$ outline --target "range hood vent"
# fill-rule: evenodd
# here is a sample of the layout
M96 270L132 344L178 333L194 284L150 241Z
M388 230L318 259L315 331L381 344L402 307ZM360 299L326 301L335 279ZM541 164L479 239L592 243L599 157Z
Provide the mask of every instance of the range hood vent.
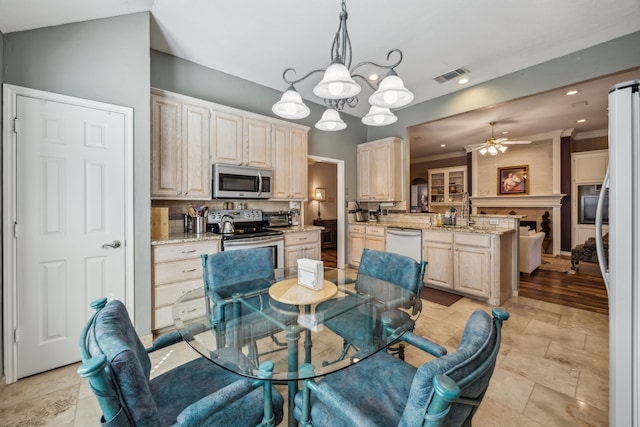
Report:
M465 68L459 68L443 74L439 76L434 78L435 81L441 84L465 74L469 73L469 70Z

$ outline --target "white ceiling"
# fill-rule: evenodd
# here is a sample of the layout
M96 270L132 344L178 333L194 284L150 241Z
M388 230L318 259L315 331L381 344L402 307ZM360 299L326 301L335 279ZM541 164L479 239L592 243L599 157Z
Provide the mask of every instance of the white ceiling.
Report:
M363 60L384 63L388 51L397 47L404 52L404 60L397 69L405 84L415 95L414 105L461 89L454 80L440 85L432 78L462 66L470 70L471 85L483 82L640 30L640 0L546 0L528 1L490 0L429 2L422 0L347 0L348 27L353 49L353 65ZM0 31L6 33L143 11L151 11L151 47L223 72L279 90L287 89L281 75L286 67L294 67L301 76L312 70L328 66L331 44L339 22L340 0L305 2L298 0L245 0L239 1L193 0L0 0ZM480 142L490 135L489 121L520 123L513 111L498 117L477 119L486 124L486 133ZM297 87L303 97L315 101L311 91L319 77ZM366 93L357 109L345 111L361 118L367 112ZM534 120L545 120L543 111ZM512 128L514 136L523 134Z

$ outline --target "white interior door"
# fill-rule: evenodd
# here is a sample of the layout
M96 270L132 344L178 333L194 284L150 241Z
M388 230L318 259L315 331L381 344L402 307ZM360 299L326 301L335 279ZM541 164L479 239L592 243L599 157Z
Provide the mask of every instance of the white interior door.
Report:
M89 302L103 296L125 300L126 271L125 254L126 202L126 121L123 113L18 95L16 131L16 270L16 341L17 379L71 363L79 360L78 340L81 330L90 315Z

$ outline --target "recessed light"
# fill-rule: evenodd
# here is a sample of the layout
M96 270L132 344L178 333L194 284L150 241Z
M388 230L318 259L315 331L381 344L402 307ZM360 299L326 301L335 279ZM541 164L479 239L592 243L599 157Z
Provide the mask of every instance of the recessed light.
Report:
M577 120L577 123L583 123L587 122L587 119L581 119Z
M440 144L440 147L446 147L446 144Z
M571 90L567 92L566 91L566 95L571 96L576 94L580 91L576 90Z
M462 78L456 82L460 85L461 85L465 84L469 82L469 78L464 77L466 78Z
M502 131L501 133L502 135L506 135L509 134L509 131Z
M370 81L376 81L381 77L377 74L375 73L373 73L369 75L368 78Z

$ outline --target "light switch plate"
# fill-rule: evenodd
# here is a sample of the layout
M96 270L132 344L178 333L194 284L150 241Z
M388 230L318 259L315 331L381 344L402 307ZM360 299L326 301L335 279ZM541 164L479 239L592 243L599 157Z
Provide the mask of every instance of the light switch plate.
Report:
M490 219L489 223L491 224L489 225L499 225L499 222L501 222L497 219Z

